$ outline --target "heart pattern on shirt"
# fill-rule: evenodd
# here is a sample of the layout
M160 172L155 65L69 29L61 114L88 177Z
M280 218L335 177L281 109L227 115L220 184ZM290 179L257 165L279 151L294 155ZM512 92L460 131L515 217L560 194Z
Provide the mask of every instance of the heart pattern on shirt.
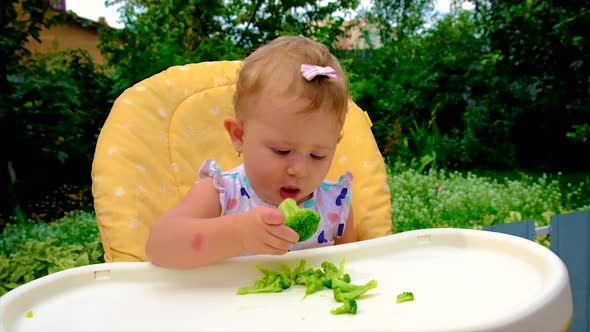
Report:
M230 199L227 204L227 210L230 210L236 208L238 205L238 200L236 199Z
M327 214L328 219L332 225L339 221L339 217L338 213L331 212Z

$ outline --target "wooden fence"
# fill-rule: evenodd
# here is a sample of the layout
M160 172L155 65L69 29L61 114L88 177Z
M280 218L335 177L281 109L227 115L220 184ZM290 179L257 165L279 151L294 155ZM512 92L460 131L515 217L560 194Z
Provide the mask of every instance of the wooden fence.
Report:
M590 332L590 210L559 215L551 216L550 226L535 227L535 220L528 220L505 224L492 225L484 228L485 230L504 233L529 239L534 241L537 235L550 235L550 249L562 259L568 270L572 292L574 310L573 319L568 332Z

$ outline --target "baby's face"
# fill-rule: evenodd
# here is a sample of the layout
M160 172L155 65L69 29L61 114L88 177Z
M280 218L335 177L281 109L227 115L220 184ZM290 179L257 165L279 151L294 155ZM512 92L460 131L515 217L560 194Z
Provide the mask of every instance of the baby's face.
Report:
M248 113L244 115L243 122L244 133L242 147L245 169L251 185L255 192L267 202L276 205L289 197L301 202L307 199L325 178L332 162L342 127L336 114L331 110L322 108L310 111L303 111L307 103L303 100L292 97L267 97L256 99L250 103Z

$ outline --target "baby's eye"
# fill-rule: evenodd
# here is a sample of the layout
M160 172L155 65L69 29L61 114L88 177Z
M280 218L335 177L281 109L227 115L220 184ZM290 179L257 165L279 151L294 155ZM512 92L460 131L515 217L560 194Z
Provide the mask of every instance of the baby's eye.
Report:
M272 151L277 154L280 155L286 155L290 153L290 150L284 150L280 149L272 148Z
M313 158L312 159L318 160L322 160L326 157L324 156L313 154L309 155Z

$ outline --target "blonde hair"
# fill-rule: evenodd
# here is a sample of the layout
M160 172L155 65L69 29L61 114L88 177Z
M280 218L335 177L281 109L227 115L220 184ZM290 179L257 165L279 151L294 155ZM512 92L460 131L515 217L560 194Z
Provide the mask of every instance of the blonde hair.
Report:
M348 108L348 101L349 97L347 80L341 67L335 56L331 54L326 46L303 36L284 36L279 37L257 49L243 61L239 72L233 101L236 115L240 119L246 111L244 102L247 98L256 97L262 92L267 93L275 93L279 95L293 94L311 101L306 110L314 110L324 104L333 109L342 125ZM336 72L337 77L318 76L309 82L301 75L301 64L308 64L332 67Z

